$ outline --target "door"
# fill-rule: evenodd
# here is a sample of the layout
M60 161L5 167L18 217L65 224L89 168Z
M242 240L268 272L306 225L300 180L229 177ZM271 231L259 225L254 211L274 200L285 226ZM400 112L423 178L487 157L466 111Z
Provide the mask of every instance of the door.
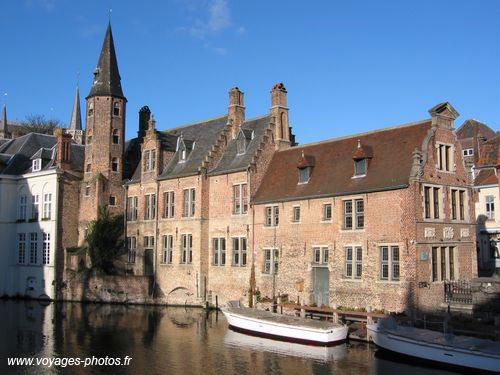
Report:
M153 274L153 250L151 249L146 249L144 255L144 275L147 276L152 276Z
M328 306L329 304L329 271L327 267L313 267L313 298L314 302L318 307L323 305Z

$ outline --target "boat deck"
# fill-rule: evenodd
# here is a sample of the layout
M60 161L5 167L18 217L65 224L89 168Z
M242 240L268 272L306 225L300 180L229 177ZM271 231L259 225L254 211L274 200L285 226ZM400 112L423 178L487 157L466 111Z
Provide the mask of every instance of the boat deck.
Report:
M342 327L342 325L327 321L323 321L308 319L286 315L282 315L266 311L244 307L233 308L235 307L230 307L225 310L231 313L236 314L250 318L257 319L272 323L276 323L305 328L323 330L330 330L335 328Z

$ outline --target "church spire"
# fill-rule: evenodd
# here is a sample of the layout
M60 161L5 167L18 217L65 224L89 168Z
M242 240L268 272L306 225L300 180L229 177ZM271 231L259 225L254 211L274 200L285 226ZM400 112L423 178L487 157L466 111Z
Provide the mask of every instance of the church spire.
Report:
M121 79L119 73L112 34L111 25L109 22L97 66L94 72L94 78L91 90L87 98L95 96L111 96L124 98L121 85Z
M82 130L81 121L81 115L80 104L79 91L78 84L77 82L76 88L76 92L71 117L69 129L72 130Z

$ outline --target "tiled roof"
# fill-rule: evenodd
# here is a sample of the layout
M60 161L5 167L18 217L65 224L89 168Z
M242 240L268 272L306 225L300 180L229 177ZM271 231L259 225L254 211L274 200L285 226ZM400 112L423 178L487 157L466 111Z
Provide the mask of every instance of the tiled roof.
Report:
M478 167L485 166L493 166L497 164L498 156L498 149L500 145L500 136L496 136L480 145L480 157L478 163Z
M312 144L293 147L275 153L268 169L254 199L255 203L262 203L284 201L326 196L342 195L401 188L408 186L411 168L413 163L412 154L415 149L421 150L423 142L431 127L431 121L427 120L416 123ZM370 153L371 158L368 162L367 176L353 178L354 170L353 154L358 146L358 140ZM314 158L315 164L311 171L310 178L307 184L298 184L298 164L301 159L302 151L306 156Z
M247 168L251 162L256 152L264 134L272 118L268 115L262 117L246 120L241 126L247 142L245 153L238 155L237 150L237 139L231 140L227 146L225 151L218 163L209 173L209 175L215 175L243 170Z
M467 119L456 131L458 139L463 139L476 137L480 134L488 139L495 136L495 132L489 127L485 124L478 121L474 119Z
M498 184L498 178L493 168L490 168L486 169L480 170L474 181L474 185L477 186L487 185Z

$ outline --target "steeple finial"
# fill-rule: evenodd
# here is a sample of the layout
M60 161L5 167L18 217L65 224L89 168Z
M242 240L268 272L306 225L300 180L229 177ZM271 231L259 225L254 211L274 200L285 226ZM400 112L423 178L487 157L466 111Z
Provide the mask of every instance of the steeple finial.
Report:
M98 62L97 66L94 72L94 78L91 90L87 98L95 96L112 96L124 98L121 85L121 79L118 68L110 21L108 24L104 40Z
M78 81L76 85L76 90L72 112L69 129L72 130L82 130L81 121L81 116L80 103L79 92Z

